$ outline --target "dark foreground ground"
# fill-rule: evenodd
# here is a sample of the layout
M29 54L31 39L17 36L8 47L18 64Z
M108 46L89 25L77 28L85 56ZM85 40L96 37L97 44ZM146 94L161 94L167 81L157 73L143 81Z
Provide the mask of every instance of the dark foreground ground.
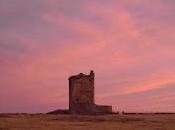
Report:
M0 130L175 130L175 114L165 114L155 115L151 114L147 115L116 115L96 116L82 116L60 115L47 115L43 114L29 115L25 114L17 115L7 115L9 114L3 115L1 113L0 118Z

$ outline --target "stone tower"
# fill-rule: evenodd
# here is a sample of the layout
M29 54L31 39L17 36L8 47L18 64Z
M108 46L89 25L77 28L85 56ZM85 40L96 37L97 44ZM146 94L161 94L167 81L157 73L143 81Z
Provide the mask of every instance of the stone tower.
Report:
M95 104L94 91L94 83L95 75L93 71L91 71L89 75L86 75L82 73L78 74L80 75L71 76L69 79L69 112L72 114L94 114L111 113L112 111L112 106L100 106Z

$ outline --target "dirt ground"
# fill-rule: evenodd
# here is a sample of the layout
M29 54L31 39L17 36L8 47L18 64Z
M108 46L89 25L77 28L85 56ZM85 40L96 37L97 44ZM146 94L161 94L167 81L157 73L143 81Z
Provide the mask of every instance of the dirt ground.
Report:
M116 115L96 116L89 116L57 115L35 114L36 115L22 114L11 115L5 114L6 115L2 114L0 116L0 130L175 130L175 114L155 115L152 114L148 115Z

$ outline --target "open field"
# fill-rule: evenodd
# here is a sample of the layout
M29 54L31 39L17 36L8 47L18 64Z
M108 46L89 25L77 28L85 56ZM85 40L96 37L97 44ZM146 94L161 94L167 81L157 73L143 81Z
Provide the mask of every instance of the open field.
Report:
M15 115L1 114L0 117L0 130L175 130L175 114L164 114L156 115L152 114L146 115L116 115L96 116L84 116L62 115L49 115L41 114L31 115L25 114Z

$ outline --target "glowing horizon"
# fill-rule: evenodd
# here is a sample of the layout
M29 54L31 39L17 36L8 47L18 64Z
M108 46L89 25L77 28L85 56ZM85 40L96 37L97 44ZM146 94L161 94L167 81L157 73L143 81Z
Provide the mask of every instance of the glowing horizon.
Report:
M94 70L96 78L95 83L96 102L100 104L109 104L113 105L116 112L118 110L144 112L175 112L175 44L175 0L118 0L83 0L32 0L28 1L20 0L1 0L0 3L0 95L0 112L45 112L60 108L68 108L68 77L80 73L84 73L88 74L90 70Z

